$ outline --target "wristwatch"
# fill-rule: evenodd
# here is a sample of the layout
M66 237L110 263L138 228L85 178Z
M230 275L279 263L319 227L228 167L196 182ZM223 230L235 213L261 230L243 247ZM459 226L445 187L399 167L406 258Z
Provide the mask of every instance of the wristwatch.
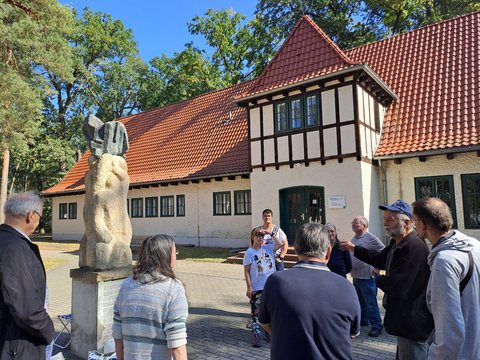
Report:
M279 257L281 256L277 257L283 261L284 259L284 257Z

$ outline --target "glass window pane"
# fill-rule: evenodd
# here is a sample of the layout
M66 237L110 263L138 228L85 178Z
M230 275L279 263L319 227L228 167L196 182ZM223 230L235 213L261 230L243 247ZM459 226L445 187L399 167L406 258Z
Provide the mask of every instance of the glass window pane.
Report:
M299 128L302 126L301 117L301 99L291 100L291 128L294 129Z
M307 114L307 124L308 126L312 125L316 125L318 124L317 105L317 97L318 96L315 95L311 96L307 96L306 98L306 102L307 110L306 108Z
M277 127L277 131L286 131L287 129L287 113L286 104L284 103L278 103L280 104L276 104L276 115Z

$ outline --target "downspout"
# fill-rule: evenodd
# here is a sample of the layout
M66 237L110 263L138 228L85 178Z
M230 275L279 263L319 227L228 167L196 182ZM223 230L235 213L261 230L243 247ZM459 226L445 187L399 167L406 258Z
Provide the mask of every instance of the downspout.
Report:
M378 159L378 161L382 174L383 193L384 204L388 204L388 200L387 193L388 195L387 186L386 172L382 164L382 160L380 159Z

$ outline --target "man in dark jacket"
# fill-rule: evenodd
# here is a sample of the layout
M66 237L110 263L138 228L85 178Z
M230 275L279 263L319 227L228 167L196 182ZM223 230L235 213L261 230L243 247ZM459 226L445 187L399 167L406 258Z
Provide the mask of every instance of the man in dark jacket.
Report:
M392 206L380 206L380 210L385 210L383 223L386 235L392 238L389 245L381 251L376 251L358 246L346 241L341 244L342 250L354 251L354 256L378 269L386 270L386 275L380 275L376 277L376 285L385 293L383 303L386 311L384 321L385 330L390 334L397 336L397 341L400 360L423 360L427 358L428 346L426 342L428 336L411 324L413 323L406 320L411 318L412 307L414 302L423 292L428 282L429 272L427 261L429 250L425 242L418 237L416 232L413 228L412 211L410 205L401 200L397 200Z
M38 247L32 243L29 237L38 225L43 211L41 199L32 193L24 193L11 197L4 205L5 223L0 226L0 287L1 291L0 302L0 359L45 359L45 346L53 341L54 335L54 328L53 323L45 309L46 277L45 271Z

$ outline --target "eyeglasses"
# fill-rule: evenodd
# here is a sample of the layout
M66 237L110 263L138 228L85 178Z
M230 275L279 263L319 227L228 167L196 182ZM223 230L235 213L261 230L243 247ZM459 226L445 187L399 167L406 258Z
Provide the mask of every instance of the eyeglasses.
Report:
M259 237L263 237L266 235L262 233L256 233L255 236Z
M40 219L39 218L40 222L44 222L44 220L42 216L43 215L40 215L35 209L34 212L38 215Z

